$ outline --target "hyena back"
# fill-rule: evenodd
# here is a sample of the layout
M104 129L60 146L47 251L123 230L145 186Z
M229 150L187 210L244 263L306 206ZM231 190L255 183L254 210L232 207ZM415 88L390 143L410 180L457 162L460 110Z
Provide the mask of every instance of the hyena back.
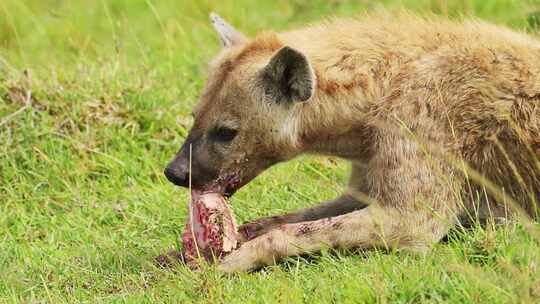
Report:
M466 218L498 218L517 214L524 217L537 216L540 197L540 42L529 36L479 21L454 22L435 17L423 18L403 14L332 21L285 33L264 32L249 40L216 15L210 16L225 48L210 65L207 82L199 103L194 110L195 122L183 146L166 170L167 177L177 185L187 186L191 159L191 184L196 188L220 191L230 195L273 164L291 159L302 153L316 153L336 156L351 161L352 170L348 188L341 197L298 212L261 219L241 226L245 241L239 249L225 258L219 266L224 271L244 271L268 264L287 256L317 251L324 247L396 248L424 252L447 233L448 229Z

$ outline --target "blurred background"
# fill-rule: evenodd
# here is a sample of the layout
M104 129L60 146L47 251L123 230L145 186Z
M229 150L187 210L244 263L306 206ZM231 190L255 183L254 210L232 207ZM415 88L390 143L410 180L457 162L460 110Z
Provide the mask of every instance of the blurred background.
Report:
M396 10L405 8L422 12L428 11L452 17L461 16L476 16L498 23L506 24L517 29L535 31L540 23L537 18L540 4L539 0L382 0L378 1L356 0L319 0L309 1L299 0L285 1L281 0L269 1L193 1L165 0L161 1L139 0L106 0L86 1L64 0L3 0L0 6L0 44L4 59L16 65L73 63L96 58L108 59L112 56L119 56L122 62L150 65L166 61L178 64L188 57L195 61L214 52L215 45L207 19L209 12L215 11L249 34L265 29L283 30L318 20L322 17L341 16L354 16L363 11Z

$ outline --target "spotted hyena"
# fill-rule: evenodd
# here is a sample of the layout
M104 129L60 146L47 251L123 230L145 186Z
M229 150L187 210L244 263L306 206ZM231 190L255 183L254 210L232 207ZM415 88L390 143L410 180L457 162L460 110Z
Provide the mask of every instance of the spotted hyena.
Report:
M240 227L244 239L241 247L223 259L219 267L222 271L245 271L271 263L285 257L318 251L323 247L392 248L424 252L441 239L452 226L467 218L505 217L515 213L526 217L538 215L536 207L540 200L540 42L530 36L480 21L451 21L436 17L417 17L406 13L395 16L367 16L356 19L339 19L284 33L264 32L249 39L216 15L210 16L224 48L211 63L206 84L199 102L193 112L195 121L185 143L165 171L167 179L180 186L188 186L190 150L192 187L199 189L212 188L229 196L270 166L305 153L313 153L337 156L351 162L352 170L347 190L338 198L297 212L260 219Z

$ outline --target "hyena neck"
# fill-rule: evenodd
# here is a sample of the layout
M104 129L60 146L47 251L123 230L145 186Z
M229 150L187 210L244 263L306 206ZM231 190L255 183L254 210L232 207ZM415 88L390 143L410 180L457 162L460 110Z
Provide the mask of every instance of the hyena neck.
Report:
M351 159L368 159L378 132L385 132L380 130L380 123L384 124L388 118L387 112L400 111L400 105L392 105L391 100L399 96L402 84L407 81L404 77L413 73L414 60L424 51L413 41L407 41L400 23L390 28L380 28L380 21L375 18L364 21L352 21L332 23L285 33L278 35L283 44L296 49L303 53L310 62L315 74L316 91L312 98L295 106L286 119L284 131L301 152L330 154Z
M394 84L400 80L401 70L408 68L400 56L388 56L378 60L366 61L366 58L374 58L358 51L352 44L349 48L339 48L329 45L326 53L320 54L316 51L306 50L305 54L311 61L315 76L316 88L315 94L307 101L293 106L288 113L285 125L284 132L292 141L301 153L313 153L331 155L353 160L364 160L369 159L377 130L373 122L379 120L376 114L381 109L386 107L384 97ZM360 141L362 148L358 149Z
M321 154L335 156L351 160L359 160L364 161L370 158L372 142L377 130L368 124L368 107L360 103L366 99L355 94L333 96L317 92L313 99L294 108L287 121L285 129L299 153ZM363 143L359 149L359 142Z
M310 153L334 156L350 160L355 160L365 162L371 158L372 144L369 133L372 131L363 127L357 127L340 134L322 134L317 138L306 144L304 153ZM362 146L359 146L359 142L361 142Z

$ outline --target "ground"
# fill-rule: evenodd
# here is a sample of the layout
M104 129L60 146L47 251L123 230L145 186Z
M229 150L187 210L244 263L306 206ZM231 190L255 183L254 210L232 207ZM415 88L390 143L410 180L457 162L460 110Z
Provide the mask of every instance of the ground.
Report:
M328 251L308 257L292 258L283 263L249 274L223 275L212 269L194 272L180 266L168 271L155 267L153 257L170 249L180 247L179 237L186 219L188 194L186 190L173 187L162 175L163 168L180 146L191 123L190 111L202 86L207 61L219 50L219 42L208 21L208 13L214 10L250 35L265 29L289 29L333 15L354 15L364 11L395 10L404 7L420 12L430 11L451 16L473 15L535 34L540 1L484 0L387 0L383 1L339 0L289 1L283 0L201 1L113 0L105 1L1 0L0 9L0 303L124 302L173 303L195 302L252 303L430 302L491 303L540 302L540 239L516 224L454 232L426 256L414 256L396 252L373 251L369 252ZM334 158L304 157L271 169L244 188L231 200L239 222L300 208L337 195L346 183L348 165Z

